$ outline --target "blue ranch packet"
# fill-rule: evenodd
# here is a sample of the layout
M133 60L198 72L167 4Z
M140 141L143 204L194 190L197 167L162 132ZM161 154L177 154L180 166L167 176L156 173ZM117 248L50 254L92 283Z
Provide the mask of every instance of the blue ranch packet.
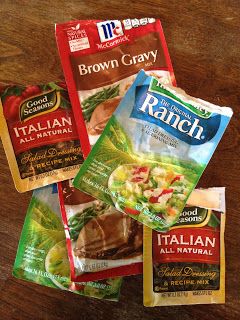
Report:
M105 129L82 166L74 181L74 186L85 192L114 206L119 210L126 213L156 231L164 231L176 223L190 194L195 187L200 177L207 165L228 124L233 112L229 107L221 107L187 95L183 90L162 83L155 77L146 75L144 71L140 71L137 77L109 121Z

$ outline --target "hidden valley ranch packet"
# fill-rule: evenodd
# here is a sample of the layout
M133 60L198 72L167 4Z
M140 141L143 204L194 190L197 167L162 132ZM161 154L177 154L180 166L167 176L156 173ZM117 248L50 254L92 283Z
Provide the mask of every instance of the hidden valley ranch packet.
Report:
M102 134L84 163L74 181L74 186L85 192L114 206L119 210L126 213L156 231L164 231L177 222L179 215L182 211L191 192L194 188L210 159L226 128L232 115L232 110L227 107L221 107L189 96L183 91L168 85L161 84L155 77L146 75L144 71L141 71L107 124Z

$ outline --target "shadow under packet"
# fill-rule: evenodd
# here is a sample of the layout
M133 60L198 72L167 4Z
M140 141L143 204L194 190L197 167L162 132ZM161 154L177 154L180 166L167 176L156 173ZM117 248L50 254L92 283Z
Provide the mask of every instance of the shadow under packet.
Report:
M70 291L77 294L84 296L107 300L118 301L122 282L122 278L110 278L99 281L79 282L72 282L70 278L70 267L68 258L64 228L61 218L59 203L58 199L57 184L54 184L34 190L33 195L28 208L21 236L13 269L13 275L17 278L53 288Z

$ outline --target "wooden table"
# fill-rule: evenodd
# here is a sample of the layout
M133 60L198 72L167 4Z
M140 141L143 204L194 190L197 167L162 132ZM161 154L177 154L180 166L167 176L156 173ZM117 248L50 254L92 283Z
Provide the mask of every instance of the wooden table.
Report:
M11 274L20 234L31 193L20 194L15 190L2 146L0 152L0 320L13 319L113 319L169 319L173 320L214 319L240 319L240 289L239 284L240 254L238 245L240 241L240 214L239 210L240 190L239 164L240 154L239 141L240 122L239 118L240 66L240 0L218 0L152 1L80 1L14 1L1 1L0 26L1 42L0 46L1 68L1 80L5 82L10 81L27 84L49 82L63 77L54 36L54 23L68 21L72 19L102 18L100 19L130 17L153 16L161 19L164 29L178 84L190 94L223 105L229 105L234 109L235 114L225 135L199 183L200 187L226 186L227 194L226 255L227 266L226 289L226 305L168 307L149 309L142 306L142 276L130 277L124 282L119 303L99 301L17 280Z

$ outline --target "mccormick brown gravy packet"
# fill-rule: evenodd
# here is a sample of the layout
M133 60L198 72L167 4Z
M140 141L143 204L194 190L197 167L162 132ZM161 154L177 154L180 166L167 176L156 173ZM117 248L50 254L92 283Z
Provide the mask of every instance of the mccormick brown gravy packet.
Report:
M7 86L2 90L0 108L0 133L11 171L16 188L20 193L56 182L71 178L75 176L83 159L79 140L70 102L65 83L49 83L42 85L35 85L23 86L15 85Z
M152 18L144 18L140 19L110 20L105 21L99 20L78 20L56 25L56 39L65 77L69 91L76 122L81 124L77 127L84 155L86 157L90 150L90 146L93 146L102 132L106 124L115 110L124 95L133 82L137 73L142 69L155 76L163 82L167 83L176 84L170 59L166 43L160 21Z
M165 233L159 233L144 226L144 251L143 255L144 267L144 305L148 307L177 305L198 304L225 303L225 264L224 241L225 217L225 188L212 188L208 189L199 189L194 190L188 200L187 205L180 216L177 224Z
M71 180L58 183L58 188L61 211L65 230L72 281L79 282L92 281L111 277L132 275L142 273L142 259L143 231L142 224L129 217L129 216L118 211L113 207L84 193L73 187Z

